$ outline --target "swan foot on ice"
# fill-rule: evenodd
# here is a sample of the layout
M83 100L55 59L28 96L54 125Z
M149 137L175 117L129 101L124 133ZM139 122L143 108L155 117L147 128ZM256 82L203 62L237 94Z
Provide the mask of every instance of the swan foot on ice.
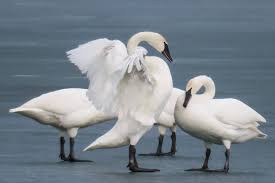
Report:
M170 152L164 153L162 151L163 140L164 136L162 135L159 136L159 141L156 153L140 154L138 155L141 156L174 156L176 152L176 133L174 132L173 131L171 137L172 143Z
M64 155L66 154L61 154L60 153L59 158L64 161L68 161L68 158Z
M67 160L64 161L75 162L92 162L94 161L88 160L83 160L77 159L71 155L69 155L67 159Z
M75 141L74 143L74 138L70 138L70 153L66 160L64 161L75 162L94 162L90 160L84 160L76 159L74 153L74 145Z
M129 148L129 162L127 166L131 172L156 172L161 170L158 169L154 169L140 168L138 165L135 154L136 154L136 149L134 145L130 145Z
M184 171L195 171L210 172L215 172L228 173L223 169L207 169L199 168L196 168L192 169L188 169Z
M203 166L200 168L195 168L184 170L187 171L195 171L212 172L219 172L228 173L229 169L229 162L230 150L228 149L226 149L225 154L226 159L225 164L223 169L208 169L208 161L211 153L211 149L208 149L207 147L206 151L205 156L206 154Z

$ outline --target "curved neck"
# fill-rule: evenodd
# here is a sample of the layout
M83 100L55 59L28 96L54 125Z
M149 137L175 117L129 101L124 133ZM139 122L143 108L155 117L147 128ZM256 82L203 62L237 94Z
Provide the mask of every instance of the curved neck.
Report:
M127 50L129 55L133 54L136 48L139 44L139 43L144 41L148 42L150 39L149 33L147 32L142 32L138 33L132 36L128 41L127 46Z
M215 85L212 79L208 78L209 77L205 77L203 78L202 78L200 82L201 82L202 86L206 87L205 88L205 89L204 93L200 94L196 94L202 96L208 99L213 99L215 95Z

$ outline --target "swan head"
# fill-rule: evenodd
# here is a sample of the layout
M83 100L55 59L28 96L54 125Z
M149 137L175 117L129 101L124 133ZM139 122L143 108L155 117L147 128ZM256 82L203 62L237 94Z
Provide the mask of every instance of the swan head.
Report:
M191 94L193 94L193 95L197 93L204 85L205 88L207 84L209 84L214 85L214 81L209 77L205 75L200 75L198 76L197 76L189 80L186 86L186 91L190 90L191 88Z
M193 78L194 79L189 80L186 86L186 90L185 97L183 104L183 107L186 108L189 102L192 97L192 95L196 94L202 86L202 85L197 79Z
M213 80L209 77L204 75L200 75L200 76L195 77L189 80L186 86L186 90L185 99L183 104L183 108L184 107L186 108L192 96L193 95L197 94L197 93L201 88L201 87L205 86L205 81L209 82L213 82Z
M173 60L170 53L168 45L168 43L164 37L160 34L158 33L154 33L152 32L147 41L149 45L150 45L154 48L159 52L164 55L169 62L172 62Z
M170 53L168 45L168 43L164 37L161 34L153 32L139 32L131 37L128 42L127 47L130 55L140 42L145 41L159 52L163 54L167 59L168 61L172 62L173 60Z

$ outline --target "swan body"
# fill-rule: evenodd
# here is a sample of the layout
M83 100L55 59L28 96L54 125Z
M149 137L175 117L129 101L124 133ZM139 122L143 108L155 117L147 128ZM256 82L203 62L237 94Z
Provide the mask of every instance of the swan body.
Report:
M176 124L175 125L174 112L175 107L178 97L184 94L185 92L186 91L177 88L173 88L172 93L168 100L168 101L165 106L164 109L159 118L158 123L160 125L163 127L168 128L173 128Z
M147 131L151 129L153 125L157 122L161 113L164 108L166 103L161 100L159 100L159 96L163 95L168 99L171 91L163 93L163 89L165 92L165 88L172 88L172 82L171 77L167 79L163 78L161 85L155 85L154 91L154 95L151 95L151 88L148 89L144 87L144 89L141 88L143 82L138 79L134 78L126 78L127 85L127 87L129 86L128 83L135 83L134 87L128 88L127 88L127 92L130 91L133 95L129 96L125 93L126 98L122 99L126 103L132 96L136 96L135 100L137 100L140 106L140 109L138 109L132 113L129 111L121 117L119 119L113 128L105 134L97 139L90 145L84 149L84 151L96 149L101 148L108 148L119 147L124 146L130 144L136 145L139 140ZM158 64L163 64L163 71L169 71L167 66L162 60L157 57L146 57L146 61L154 63L149 67L153 71ZM151 73L151 77L156 79L160 72L157 69L155 73ZM144 96L140 95L140 93L144 93ZM151 100L148 100L149 96ZM154 103L151 102L152 99ZM167 75L170 73L166 73ZM127 81L129 79L131 81Z
M191 135L204 141L208 150L209 150L211 144L221 144L225 146L226 150L226 155L229 151L231 144L240 143L257 138L264 138L267 136L257 128L260 123L266 122L265 118L250 107L239 100L230 98L224 99L214 99L215 93L215 85L212 79L206 76L197 76L189 81L186 88L187 93L178 98L175 109L175 118L176 122L181 129ZM202 94L197 94L197 92L203 85L206 91ZM227 162L224 169L227 172L229 168L229 162Z
M47 93L32 99L31 100L16 108L10 110L11 113L18 113L24 116L30 117L40 123L46 125L50 125L56 128L61 131L66 131L72 128L83 128L100 122L109 120L115 118L115 116L106 114L96 109L88 99L86 95L87 89L75 88L69 88L67 89L63 89Z
M67 89L63 89L47 93L32 99L20 106L10 110L11 113L16 113L33 119L41 124L46 125L52 126L60 131L61 138L63 138L65 132L71 138L76 138L79 128L82 128L117 118L117 116L104 113L96 109L89 100L86 94L88 89L76 88L69 88ZM172 118L168 116L173 112L173 105L170 104L173 103L174 97L178 93L179 89L174 88L171 96L165 107L158 120L159 125L172 128L174 126L169 119Z
M27 117L31 118L40 123L44 125L49 125L54 127L60 131L60 137L61 149L60 158L63 160L77 161L73 156L73 150L72 148L68 160L65 156L64 149L64 142L65 144L64 136L65 132L70 137L70 141L73 143L76 136L79 128L83 128L92 125L115 118L115 115L109 115L100 111L96 109L93 105L88 99L86 95L87 89L73 88L68 88L47 93L32 99L20 106L16 108L10 110L11 113L17 113Z
M167 42L163 36L157 33L149 32L140 32L131 37L128 42L127 47L121 42L117 40L100 39L89 42L67 52L69 60L73 63L80 69L82 73L86 74L90 82L89 88L87 94L90 100L92 100L97 108L109 113L114 113L118 114L118 120L112 129L89 145L85 150L90 150L100 148L111 148L129 145L129 170L136 172L147 172L158 171L154 169L145 169L138 167L135 155L136 150L135 146L143 135L155 124L165 106L172 91L173 86L171 74L167 64L160 58L153 56L145 56L146 54L140 56L137 51L137 47L140 42L145 41L158 51L162 53L169 61L172 61L168 47Z

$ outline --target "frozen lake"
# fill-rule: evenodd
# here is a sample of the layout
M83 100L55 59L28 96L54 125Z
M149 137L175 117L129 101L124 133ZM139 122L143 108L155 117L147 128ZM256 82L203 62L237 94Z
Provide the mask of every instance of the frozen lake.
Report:
M275 101L274 97L275 89L275 1L269 0L258 1L254 0L208 0L147 1L143 0L131 2L127 0L119 1L93 0L62 0L54 1L32 0L11 0L1 1L0 12L0 164L0 183L53 182L63 183L86 182L112 182L125 183L146 182L150 183L185 182L237 183L250 182L275 182L275 124ZM233 145L229 175L217 173L187 172L183 170L201 165L204 153L204 148L201 142L189 136L178 129L177 147L178 151L175 157L138 157L141 165L150 168L160 168L161 172L149 174L137 174L129 173L126 167L128 159L127 147L108 150L98 150L91 152L81 152L84 147L112 127L113 122L103 124L80 130L76 142L76 149L78 157L94 160L94 163L67 163L58 161L59 146L58 132L50 127L38 124L29 119L16 115L9 114L7 110L43 93L63 88L76 87L86 88L88 84L87 80L81 76L77 68L66 60L65 52L81 43L101 37L107 37L111 39L119 39L125 42L132 34L145 30L160 32L167 37L174 64L169 64L174 80L174 87L185 88L186 81L196 75L203 74L211 76L216 83L217 91L217 97L232 97L240 99L261 113L269 122L260 129L269 135L266 141L253 141L240 145ZM157 128L155 128L142 139L137 147L138 153L155 151L157 143ZM210 164L211 169L223 167L224 159L224 149L219 146L213 146ZM170 144L170 133L165 139L165 150L169 150ZM144 44L149 50L151 55L161 55Z

